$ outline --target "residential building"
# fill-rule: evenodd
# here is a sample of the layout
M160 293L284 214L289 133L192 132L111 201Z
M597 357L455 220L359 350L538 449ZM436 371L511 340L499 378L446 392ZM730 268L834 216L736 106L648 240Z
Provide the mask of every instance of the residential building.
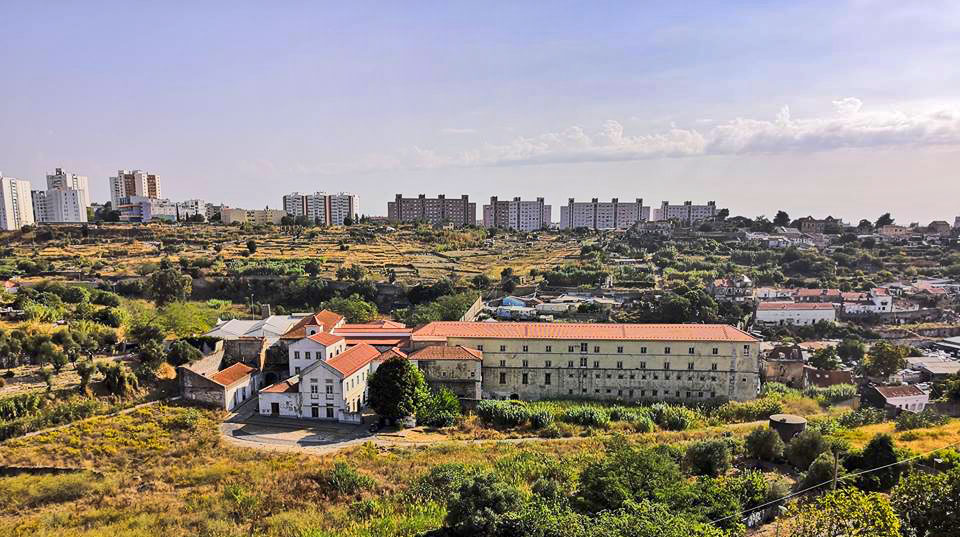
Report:
M587 228L593 230L628 229L635 224L648 221L650 217L650 208L643 205L643 198L638 198L633 202L620 202L618 198L614 198L609 202L601 202L595 197L589 202L578 202L573 198L569 198L568 203L560 208L560 229L566 229Z
M364 343L370 344L379 350L385 351L395 347L405 348L409 346L409 341L413 330L402 323L386 320L378 320L367 323L340 323L329 331L335 335L344 337L348 346Z
M286 214L285 210L273 209L252 210L233 208L221 208L220 213L222 223L228 225L235 223L250 223L254 225L259 225L272 224L279 225Z
M918 412L922 411L929 402L929 395L915 385L895 386L883 386L871 385L864 388L861 397L861 403L888 411L895 414L903 411Z
M691 225L695 223L711 220L716 216L717 210L715 201L709 201L704 205L695 205L690 201L686 201L680 205L672 205L667 201L663 201L659 209L655 210L654 220L660 221L669 220L675 220L687 225Z
M227 320L218 320L214 328L203 335L206 337L214 337L227 341L242 338L265 338L271 346L275 343L286 333L307 316L303 314L294 314L292 315L273 315L264 319L254 320L231 319Z
M287 215L294 217L302 217L320 225L342 225L347 218L356 221L359 214L358 195L344 192L332 194L322 192L310 193L304 193L294 192L283 197L283 207Z
M960 216L957 216L955 219L953 227L955 229L960 229Z
M109 178L110 185L111 201L114 208L120 205L123 198L133 197L162 198L161 188L161 184L159 176L140 170L118 170L117 176Z
M495 196L490 198L490 204L483 206L483 226L487 228L500 228L524 231L534 231L549 228L551 223L551 206L544 203L544 198L538 198L534 201L523 201L518 197L508 200L500 200Z
M138 196L128 196L121 199L112 207L120 212L120 221L125 222L140 222L144 223L159 220L174 222L178 219L177 204L166 199Z
M45 191L33 191L31 196L34 216L37 223L80 223L88 221L86 207L84 200L85 191L67 188L52 188Z
M548 398L583 398L632 401L651 400L674 400L692 402L715 400L748 400L756 397L759 387L759 341L748 333L726 325L664 324L652 325L634 324L445 322L432 322L415 331L411 337L412 352L434 345L460 346L482 352L482 390L484 398L516 398L533 400Z
M829 216L824 219L815 219L809 216L799 220L799 231L803 233L834 234L840 233L844 225L843 221Z
M433 390L444 388L448 389L463 401L476 402L482 398L482 372L483 352L467 347L461 346L431 345L419 349L409 354L408 359L415 363L424 376L429 387Z
M476 224L476 203L470 202L468 195L463 195L459 198L446 198L444 194L434 198L428 198L422 193L416 198L404 198L401 194L397 194L394 201L388 202L388 221L393 222L424 222L434 225L452 224L456 226L471 226Z
M176 203L177 219L180 220L188 220L198 215L203 216L205 221L207 218L207 204L204 200L194 199Z
M880 227L878 231L879 235L883 237L894 238L899 238L909 236L912 230L908 227L890 224L892 225L885 225Z
M86 176L82 176L72 173L65 172L62 168L56 168L54 174L48 174L46 177L48 190L56 189L59 190L75 190L80 191L80 204L83 209L83 213L86 214L86 208L91 205L90 199L88 179Z
M803 326L815 324L822 321L836 322L836 311L834 305L827 303L800 303L778 302L762 302L757 305L755 320L757 324L778 326L791 325Z
M752 280L747 275L737 275L732 277L716 279L707 285L707 292L717 299L735 301L743 301L748 297L752 297L754 288Z
M10 177L4 177L0 172L0 230L18 230L27 225L35 224L30 182Z
M820 289L800 288L795 291L794 297L797 302L802 302L806 303L813 302L822 302L839 303L843 301L843 293L838 289Z
M225 410L232 411L255 395L262 384L262 380L257 369L246 364L237 363L224 367L224 351L220 350L191 363L177 367L182 397L187 399Z
M846 292L842 293L842 308L844 313L850 315L860 315L886 313L893 311L893 299L884 288L876 288L866 292Z
M206 203L204 213L206 221L209 222L220 218L221 212L226 206L222 204L216 205L218 204Z

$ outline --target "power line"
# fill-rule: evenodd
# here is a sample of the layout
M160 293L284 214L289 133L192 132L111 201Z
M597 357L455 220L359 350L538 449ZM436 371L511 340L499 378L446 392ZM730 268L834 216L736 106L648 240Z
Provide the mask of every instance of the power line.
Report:
M778 499L767 502L709 522L715 524L734 517L740 517L752 512L781 502L829 484L833 483L833 478L831 480L811 486L801 490L786 495ZM882 466L845 475L837 479L842 480L878 471L883 469L902 464L918 459L939 451L960 445L960 441L955 442L893 463Z

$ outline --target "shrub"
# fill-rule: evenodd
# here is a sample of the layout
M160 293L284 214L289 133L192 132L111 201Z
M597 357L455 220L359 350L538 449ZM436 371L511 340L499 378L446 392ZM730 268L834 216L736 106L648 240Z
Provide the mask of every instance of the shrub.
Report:
M886 415L884 410L871 407L862 407L854 411L848 412L843 414L837 418L838 425L848 428L854 428L873 424L882 423L885 419Z
M527 422L530 417L530 413L526 404L521 401L509 401L481 400L476 407L476 413L479 418L486 423L509 427L514 427L522 425Z
M800 481L798 483L796 489L803 490L832 481L834 474L834 469L835 461L833 455L827 451L818 455L816 459L812 462ZM839 477L843 471L843 467L838 467L837 472Z
M765 419L774 414L783 413L783 402L778 398L770 397L749 401L739 402L733 401L725 403L719 407L713 412L713 416L727 423L735 423L753 421Z
M461 408L459 400L455 394L447 388L442 387L433 393L432 392L418 411L416 416L418 424L437 427L450 427L457 423L461 416Z
M426 500L441 501L447 500L475 475L475 472L463 464L459 463L448 463L432 467L428 473L417 480L411 488L411 492L415 495Z
M684 457L685 465L692 474L697 475L718 476L726 472L731 467L732 457L728 444L723 439L713 439L695 442L688 447Z
M941 415L929 409L925 409L919 413L907 412L902 412L896 419L896 431L904 431L922 428L933 427L943 425L949 422L949 417Z
M370 477L360 473L355 469L349 465L343 462L336 462L332 468L321 473L316 479L325 489L325 494L330 497L334 497L350 495L354 495L373 488L376 482Z
M837 384L826 388L812 387L807 388L802 392L805 396L816 399L827 404L834 404L852 399L857 396L857 387L851 384Z
M552 413L544 409L534 411L530 415L530 422L532 427L536 429L544 429L553 423L553 417Z
M772 462L780 459L783 455L785 446L778 432L768 427L759 427L752 430L746 438L746 449L750 457L760 460Z
M607 427L610 420L609 414L602 408L587 406L577 406L566 409L560 416L559 419L565 422L591 427Z
M698 412L682 406L678 406L662 403L658 403L651 406L651 416L654 422L659 426L664 429L672 431L680 431L688 429L698 422L702 420L702 416Z
M813 461L822 453L830 449L827 443L819 431L805 430L793 438L786 446L784 453L788 461L794 466L799 469L808 468Z
M460 535L504 535L506 521L504 516L518 509L522 502L520 491L492 474L474 477L462 485L449 501L446 519L446 524L451 527Z

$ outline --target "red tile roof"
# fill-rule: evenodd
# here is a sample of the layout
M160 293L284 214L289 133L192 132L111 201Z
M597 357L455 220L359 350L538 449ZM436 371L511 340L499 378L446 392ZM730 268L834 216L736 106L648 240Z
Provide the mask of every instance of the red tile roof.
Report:
M361 343L332 358L327 360L327 364L333 367L346 377L352 374L366 365L382 354L377 349L370 345Z
M344 319L340 314L327 310L323 310L314 314L305 317L299 321L281 337L284 339L301 339L306 337L306 327L310 325L314 325L322 327L322 331L327 332L332 331L335 326Z
M378 359L384 361L390 358L394 357L407 358L407 354L399 349L397 348L392 348L383 352Z
M341 336L334 335L324 332L320 332L311 335L306 338L326 346L329 346L334 344L345 339Z
M921 396L925 394L921 389L914 385L907 385L905 386L873 386L874 389L886 399L904 397Z
M777 302L760 302L757 307L758 311L796 310L833 310L834 306L829 303L799 303Z
M269 386L261 390L261 393L280 393L297 392L299 379L295 379L288 379Z
M383 337L371 337L358 336L354 337L346 337L346 345L351 346L363 343L378 346L405 346L409 341L409 337L399 337L395 338Z
M444 341L449 337L504 339L626 340L648 341L652 340L671 341L709 341L754 342L759 341L747 333L728 325L712 324L644 324L543 323L439 321L430 323L415 331L411 339L415 341Z
M482 361L482 352L477 350L458 345L456 346L434 345L417 350L409 355L409 360L459 360Z
M367 323L345 323L338 328L344 330L363 329L390 328L406 328L405 324L399 322L388 320L377 320Z
M236 363L208 377L215 382L224 386L229 386L241 380L257 369L242 363Z

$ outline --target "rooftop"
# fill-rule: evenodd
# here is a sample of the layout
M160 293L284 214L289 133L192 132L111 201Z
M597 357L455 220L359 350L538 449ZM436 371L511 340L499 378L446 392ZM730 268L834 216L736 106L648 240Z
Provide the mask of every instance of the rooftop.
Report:
M344 320L342 316L334 312L326 310L321 311L304 317L285 333L281 336L286 339L301 339L306 337L306 326L321 326L321 331L326 332L332 331L336 325Z
M800 303L778 302L760 302L757 307L758 311L772 311L795 310L833 310L834 306L829 303Z
M349 376L382 354L374 347L365 343L361 343L328 360L327 363L338 371L345 377Z
M343 337L331 334L324 332L319 332L306 337L313 341L321 344L325 346L329 346L334 344L344 339Z
M297 392L298 390L299 377L292 377L262 389L260 393L282 393Z
M433 345L417 350L409 355L410 360L459 360L482 361L483 356L482 352L477 350L458 345L454 346L438 345Z
M907 385L903 386L874 386L873 388L886 399L902 397L906 397L921 396L926 394L921 389L914 385Z
M208 377L215 382L224 386L229 386L239 381L257 369L242 363L236 363Z
M444 341L449 337L504 339L628 340L645 341L691 341L754 342L759 341L749 334L728 325L712 324L645 324L539 323L438 321L429 323L414 332L412 339L416 341Z

